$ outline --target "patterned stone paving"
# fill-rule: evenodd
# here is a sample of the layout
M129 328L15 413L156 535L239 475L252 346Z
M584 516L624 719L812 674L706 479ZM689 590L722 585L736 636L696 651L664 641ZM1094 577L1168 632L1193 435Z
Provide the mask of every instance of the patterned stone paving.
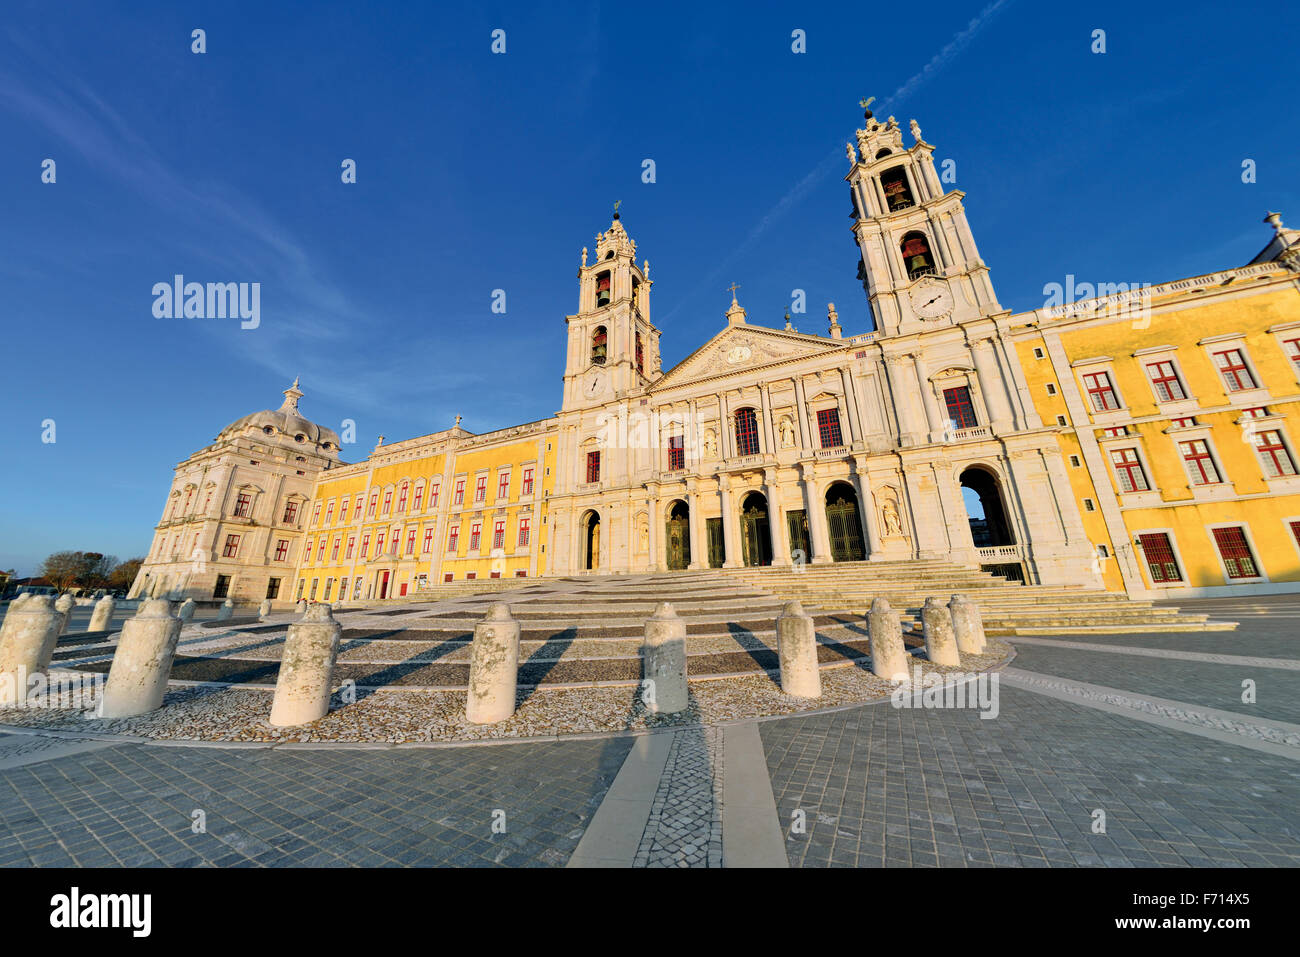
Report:
M635 867L720 867L722 860L722 811L723 799L722 734L718 728L694 728L676 732L665 769L658 786L650 817L638 848Z

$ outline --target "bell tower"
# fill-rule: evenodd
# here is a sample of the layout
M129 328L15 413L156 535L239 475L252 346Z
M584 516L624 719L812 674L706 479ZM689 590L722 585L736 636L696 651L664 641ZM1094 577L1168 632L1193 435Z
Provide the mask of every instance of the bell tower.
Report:
M659 330L650 322L650 281L648 260L639 267L635 261L636 245L622 225L616 204L612 224L605 232L597 234L594 260L589 262L585 246L579 271L579 303L577 312L565 318L568 329L568 348L564 382L564 409L592 407L638 390L660 376Z
M859 279L863 282L878 331L885 335L906 334L1002 313L993 290L987 267L980 258L962 205L963 191L945 191L932 158L933 146L924 141L917 121L909 123L915 145L904 148L902 131L892 116L882 123L866 108L864 128L856 131L856 151L853 142L845 145L851 168L846 178L850 186L855 221L852 228L860 250Z

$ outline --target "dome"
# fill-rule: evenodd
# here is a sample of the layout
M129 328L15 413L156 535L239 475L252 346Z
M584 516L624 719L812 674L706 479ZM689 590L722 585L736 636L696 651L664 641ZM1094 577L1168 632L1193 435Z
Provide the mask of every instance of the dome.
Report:
M253 427L267 436L278 436L291 442L320 447L326 450L337 453L340 445L339 437L335 431L307 420L300 412L297 406L298 399L305 394L298 389L298 382L296 378L293 385L284 392L285 400L278 409L255 412L240 418L223 429L217 437L217 442L233 437Z

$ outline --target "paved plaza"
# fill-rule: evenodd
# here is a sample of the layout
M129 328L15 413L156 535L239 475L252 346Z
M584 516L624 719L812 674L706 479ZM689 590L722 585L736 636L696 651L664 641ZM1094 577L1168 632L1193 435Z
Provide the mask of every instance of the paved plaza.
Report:
M1018 655L1000 675L998 716L985 720L975 708L895 708L888 700L802 715L629 734L485 744L367 746L309 745L204 746L12 728L0 735L0 865L13 866L748 866L1297 866L1300 862L1300 598L1273 596L1182 602L1180 607L1242 622L1236 632L1009 637Z

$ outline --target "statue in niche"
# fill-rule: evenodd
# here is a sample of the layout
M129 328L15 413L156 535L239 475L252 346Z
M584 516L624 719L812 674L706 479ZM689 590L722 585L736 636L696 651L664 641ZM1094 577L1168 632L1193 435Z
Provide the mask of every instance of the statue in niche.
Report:
M648 550L648 525L645 516L639 516L637 522L637 547L638 553L646 553Z
M887 487L878 494L881 501L880 507L882 528L886 537L903 535L901 516L895 492L892 488Z
M712 429L707 429L704 434L703 444L706 457L712 459L717 457L717 441L716 436Z
M795 432L793 424L789 417L783 417L779 425L781 448L792 448L795 444Z

